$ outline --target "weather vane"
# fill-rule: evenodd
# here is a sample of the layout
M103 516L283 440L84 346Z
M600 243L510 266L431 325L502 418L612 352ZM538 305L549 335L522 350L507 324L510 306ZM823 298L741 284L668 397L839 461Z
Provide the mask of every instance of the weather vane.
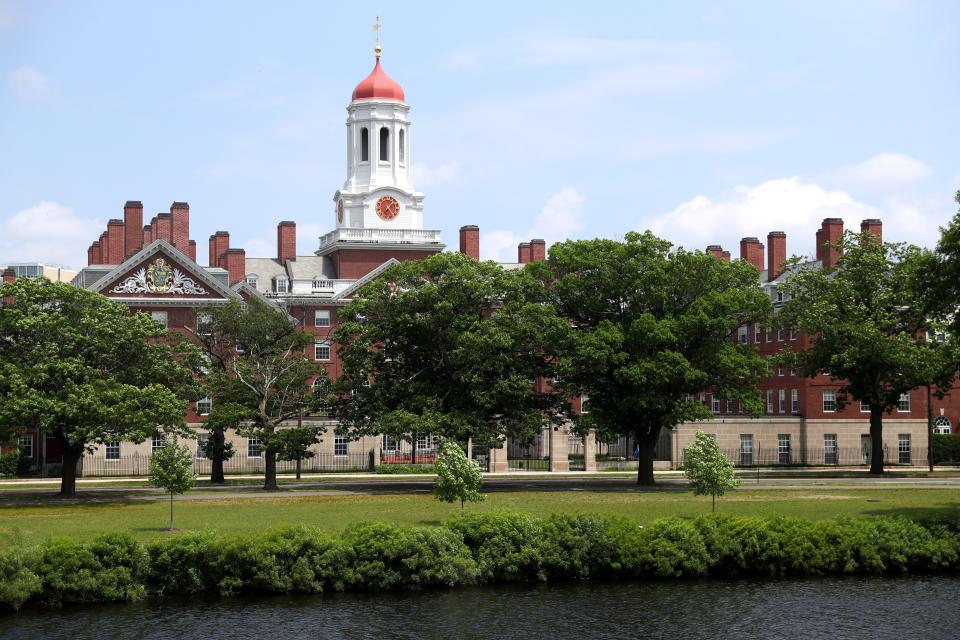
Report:
M380 31L381 29L380 20L379 16L376 16L376 22L373 28L376 34L376 44L375 49L376 57L379 58L382 50L381 45Z

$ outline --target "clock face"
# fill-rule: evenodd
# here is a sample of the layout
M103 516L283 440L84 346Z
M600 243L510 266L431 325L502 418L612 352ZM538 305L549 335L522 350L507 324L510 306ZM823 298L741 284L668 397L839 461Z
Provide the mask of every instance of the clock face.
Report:
M338 199L336 208L337 210L337 217L338 223L342 224L344 216L344 207L342 199Z
M394 198L390 196L385 196L377 199L375 206L376 212L381 219L386 220L392 220L400 213L400 203Z

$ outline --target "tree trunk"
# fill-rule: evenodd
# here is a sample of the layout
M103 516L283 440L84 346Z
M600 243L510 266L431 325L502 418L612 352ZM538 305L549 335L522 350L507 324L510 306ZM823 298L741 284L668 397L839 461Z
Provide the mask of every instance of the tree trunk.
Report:
M931 385L927 385L927 421L928 443L928 464L929 472L933 473L934 469L933 448L933 426L934 418L932 402L932 389Z
M715 513L716 495L714 494L712 494L712 513Z
M60 497L69 498L75 497L76 493L76 471L77 465L82 455L83 448L74 446L66 443L64 439L59 439L62 452L62 464Z
M417 433L412 433L411 444L412 446L411 451L411 464L416 465L417 440Z
M213 484L225 484L224 467L224 461L220 459L211 460L211 473L210 482Z
M277 481L276 456L276 451L269 449L264 450L265 460L265 477L264 490L275 491L279 489Z
M299 457L296 461L296 479L299 480L301 479L301 469L302 461Z
M654 455L654 449L657 439L659 429L651 429L652 433L646 434L642 430L638 430L635 434L636 441L639 445L637 485L645 486L655 486L655 481L653 469Z
M884 457L882 431L882 409L878 403L871 403L870 425L871 447L871 456L870 473L880 475L884 473Z
M169 530L173 532L174 526L174 493L170 491L170 515Z

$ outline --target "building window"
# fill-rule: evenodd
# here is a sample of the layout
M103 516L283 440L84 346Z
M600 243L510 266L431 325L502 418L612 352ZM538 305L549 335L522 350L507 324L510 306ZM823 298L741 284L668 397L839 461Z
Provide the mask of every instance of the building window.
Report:
M869 402L866 402L861 400L860 403L860 412L863 413L870 413L871 411L871 407Z
M361 162L369 162L369 130L365 127L361 129Z
M589 407L588 409L589 401L589 394L580 394L580 413L585 414L589 413Z
M168 327L168 317L166 311L151 311L151 318L163 327L166 328Z
M198 434L197 439L197 446L195 456L196 459L206 459L206 446L209 439L209 434Z
M829 412L831 413L836 411L836 395L834 390L826 390L822 392L822 408L823 412Z
M786 413L786 389L779 389L778 395L779 405L779 412L782 414Z
M759 322L754 324L754 342L759 344L761 341L761 336L762 330L761 326Z
M790 341L796 341L797 339L797 331L792 327L791 326L789 334L790 338L789 337Z
M29 458L33 458L33 434L23 436L19 436L17 441L18 447L21 457ZM949 424L947 433L949 433Z
M105 459L110 460L120 460L120 441L111 441L105 443Z
M778 328L777 341L781 342L784 341L785 337L785 329L782 327Z
M772 336L772 329L768 328L767 327L765 334L766 339L766 343L770 343L773 341Z
M386 127L381 127L379 133L379 160L383 162L389 162L389 129Z
M346 437L340 435L336 435L334 439L334 456L347 456L348 450L348 441Z
M734 409L735 401L729 398L726 402L726 413L728 414L732 414L734 413Z
M783 377L785 375L785 371L783 366L779 366L778 369L778 375L779 377Z
M398 451L399 447L399 441L395 438L384 434L382 440L382 447L384 451L393 452Z
M258 280L258 277L255 275L248 275L246 278L246 283L250 286L254 288L256 288Z
M778 464L791 464L791 434L778 434Z
M398 133L399 153L399 163L401 164L405 163L405 129L400 129Z
M770 414L774 414L774 398L772 389L768 389L766 392L766 413Z
M952 432L950 419L945 416L938 416L934 422L933 429L934 434L949 434Z
M419 434L416 439L417 447L418 450L426 450L430 448L430 443L432 439L430 434Z
M908 392L900 395L897 407L897 412L911 412L911 406L910 393Z
M247 458L262 458L262 440L258 437L247 437Z
M752 434L740 434L740 466L749 466L753 464L753 438Z
M824 458L824 464L833 465L838 464L837 438L836 434L826 434L823 436Z
M898 464L911 464L911 434L898 434Z
M741 344L748 344L748 327L745 325L738 327L738 342Z
M711 409L714 414L720 414L720 398L714 394L711 394Z
M320 361L330 361L331 355L330 342L326 340L315 342L315 360Z
M163 448L164 444L164 440L162 436L154 435L151 440L151 453L154 453L159 450Z
M211 335L213 328L213 321L211 313L201 312L196 313L196 331L198 335Z
M316 310L314 316L314 327L329 327L331 324L331 312L328 310Z
M795 415L800 413L799 409L800 409L797 389L791 389L791 413Z
M212 399L208 396L197 401L196 406L196 411L197 415L202 416L209 415L212 409Z
M289 280L284 276L279 276L274 279L274 292L279 293L288 293L288 288Z

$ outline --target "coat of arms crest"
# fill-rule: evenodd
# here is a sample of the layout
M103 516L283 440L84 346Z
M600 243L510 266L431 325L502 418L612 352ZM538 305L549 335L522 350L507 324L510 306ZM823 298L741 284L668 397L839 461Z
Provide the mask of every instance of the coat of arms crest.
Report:
M163 258L158 258L147 268L147 288L154 293L165 293L170 291L174 277L174 273L172 269Z

